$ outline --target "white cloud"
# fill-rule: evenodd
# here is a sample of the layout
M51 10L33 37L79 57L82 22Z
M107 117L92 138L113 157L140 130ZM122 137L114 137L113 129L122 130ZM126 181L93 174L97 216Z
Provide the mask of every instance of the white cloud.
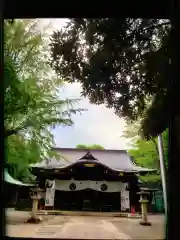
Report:
M87 144L99 144L109 149L126 149L128 145L126 139L121 137L125 123L123 119L118 118L114 113L112 109L108 109L103 105L98 105L100 106L90 104L88 100L80 96L81 88L80 84L76 83L72 84L67 84L63 90L60 98L68 97L69 98L82 98L77 107L87 109L88 111L83 112L82 115L77 114L73 117L74 123L73 127L63 128L58 128L53 132L55 137L56 144L59 146L68 147L75 147L78 143ZM63 136L66 135L66 137Z

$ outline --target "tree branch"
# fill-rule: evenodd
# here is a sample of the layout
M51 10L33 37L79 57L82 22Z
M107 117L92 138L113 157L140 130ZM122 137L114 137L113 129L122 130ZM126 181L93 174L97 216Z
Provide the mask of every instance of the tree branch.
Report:
M5 129L4 138L6 138L12 135L15 135L16 134L21 130L26 127L30 126L30 122L28 122L28 118L24 123L24 124L20 126L13 129Z
M158 28L166 25L170 25L170 22L164 22L156 25L152 25L143 29L142 27L143 30L148 30L155 27Z

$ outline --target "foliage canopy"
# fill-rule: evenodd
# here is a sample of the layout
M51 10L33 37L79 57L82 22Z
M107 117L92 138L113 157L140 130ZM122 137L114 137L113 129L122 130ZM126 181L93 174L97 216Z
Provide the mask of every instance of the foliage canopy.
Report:
M64 29L55 31L52 36L50 45L51 49L51 57L49 61L50 65L56 72L60 76L70 82L79 81L82 85L82 94L90 99L90 103L100 104L104 103L108 107L113 109L117 115L132 120L137 120L138 117L142 117L146 113L145 119L142 123L143 134L145 137L154 136L166 129L168 120L168 115L159 115L159 110L163 110L167 108L167 88L170 75L170 57L169 48L170 24L168 20L146 19L139 19L123 18L119 19L109 18L87 19L85 18L77 19L71 19ZM147 104L149 98L153 99L152 106L149 108ZM154 113L157 117L153 118Z
M21 179L28 178L29 164L39 161L44 158L57 154L51 150L54 143L53 136L50 130L58 125L68 126L73 124L71 117L82 109L76 109L72 106L79 100L75 99L60 99L59 91L63 83L63 79L59 78L52 71L47 62L47 43L45 37L38 28L38 21L34 20L15 20L11 25L7 20L4 26L5 33L4 52L4 68L5 90L4 108L5 130L6 158L6 166L12 175Z
M104 150L104 147L98 144L89 145L79 144L75 146L77 147L75 148L82 149L86 149L91 150L89 149L96 150Z

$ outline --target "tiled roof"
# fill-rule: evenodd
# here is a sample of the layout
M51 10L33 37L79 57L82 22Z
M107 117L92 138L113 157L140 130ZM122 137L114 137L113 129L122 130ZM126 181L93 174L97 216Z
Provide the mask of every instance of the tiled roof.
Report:
M63 148L54 148L54 150L58 151L60 155L62 155L64 159L58 160L54 158L42 161L42 162L31 165L33 167L49 169L59 168L63 168L69 165L71 165L77 162L86 160L87 159L83 159L83 158L87 153L92 155L95 158L91 160L95 161L94 159L98 159L96 161L108 167L115 170L131 172L145 172L154 171L154 169L151 169L143 168L134 164L131 160L131 159L126 150L89 150L83 149ZM90 161L90 159L89 159L86 161Z

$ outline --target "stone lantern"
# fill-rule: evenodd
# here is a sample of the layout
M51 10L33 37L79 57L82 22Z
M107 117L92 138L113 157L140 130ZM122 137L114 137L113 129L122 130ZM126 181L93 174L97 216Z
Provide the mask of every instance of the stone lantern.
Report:
M149 202L147 198L147 197L150 193L147 191L143 189L140 190L142 191L137 193L140 195L140 199L139 201L141 205L141 219L140 224L146 226L151 226L151 224L152 223L148 222L148 215L147 210L148 202Z
M32 188L31 191L32 206L32 210L31 217L26 221L29 223L38 223L43 220L42 219L40 216L37 216L38 204L38 202L41 198L41 194L39 193L43 192L43 190L37 187L36 188Z

